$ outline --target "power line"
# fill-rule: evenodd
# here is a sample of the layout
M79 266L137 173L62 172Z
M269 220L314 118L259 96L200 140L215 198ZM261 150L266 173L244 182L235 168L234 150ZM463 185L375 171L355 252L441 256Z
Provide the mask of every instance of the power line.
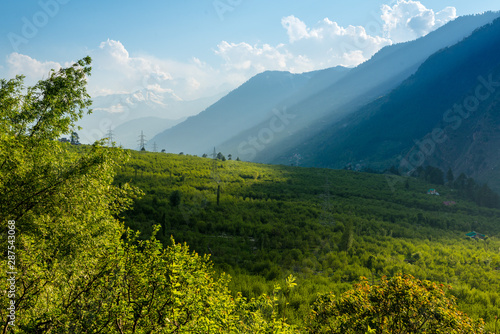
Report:
M214 150L212 154L211 154L213 158L212 172L211 174L213 180L218 184L221 182L218 170L218 162L217 155L215 147L214 146Z
M108 145L110 148L113 144L113 132L111 127L110 127L106 135L108 140Z
M145 151L146 149L145 150L146 143L145 138L146 136L144 135L142 129L141 131L141 135L139 137L139 141L138 139L140 151Z

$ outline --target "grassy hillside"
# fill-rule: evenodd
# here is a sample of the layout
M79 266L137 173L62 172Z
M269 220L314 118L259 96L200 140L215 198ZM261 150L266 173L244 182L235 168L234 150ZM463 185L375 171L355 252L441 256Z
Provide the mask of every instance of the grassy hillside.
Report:
M281 281L291 273L298 277L298 287L289 296L289 307L282 306L291 322L300 322L318 292L332 291L338 293L347 289L363 275L375 283L384 275L391 276L401 272L412 274L418 278L452 284L450 293L458 298L459 308L473 316L484 318L490 331L494 329L494 317L500 314L500 210L480 207L464 200L453 189L429 184L414 178L361 173L350 171L253 164L239 161L224 161L190 156L132 151L130 162L121 167L115 180L118 184L128 182L141 188L146 193L123 218L129 226L142 232L144 238L149 236L155 224L161 224L159 239L168 245L171 234L177 242L186 242L199 253L209 253L217 268L233 275L232 290L242 292L245 296L254 297L271 290L274 281ZM487 235L487 240L472 240L464 235L472 230ZM426 195L428 188L437 188L441 196ZM217 201L218 186L220 190L218 206Z

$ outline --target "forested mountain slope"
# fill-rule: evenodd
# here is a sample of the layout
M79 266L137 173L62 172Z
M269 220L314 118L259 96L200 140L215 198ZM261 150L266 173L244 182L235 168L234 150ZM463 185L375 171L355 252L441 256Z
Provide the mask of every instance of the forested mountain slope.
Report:
M298 153L302 155L309 152L299 152L305 142L309 149L321 154L321 146L316 147L317 143L312 138L324 131L330 133L332 123L340 127L342 118L350 115L358 109L378 98L387 94L398 86L411 75L415 73L419 66L429 57L443 48L454 45L471 34L476 29L498 18L500 13L487 12L481 15L460 17L423 37L416 40L384 47L370 59L348 72L343 78L323 89L318 89L316 93L298 100L294 99L282 102L279 107L290 116L280 129L275 131L271 125L273 115L269 115L265 120L228 140L221 145L217 145L218 149L236 155L245 160L268 163L287 163L289 158Z
M429 164L438 166L444 170L451 168L456 176L465 173L483 182L494 180L500 167L498 148L500 144L499 128L500 74L500 19L492 24L485 26L460 43L436 53L423 64L417 72L391 93L362 108L353 115L345 118L341 122L333 124L318 135L312 137L287 152L273 162L285 163L289 154L300 153L303 165L343 168L350 163L382 169L395 165L404 173ZM498 183L493 183L498 191Z

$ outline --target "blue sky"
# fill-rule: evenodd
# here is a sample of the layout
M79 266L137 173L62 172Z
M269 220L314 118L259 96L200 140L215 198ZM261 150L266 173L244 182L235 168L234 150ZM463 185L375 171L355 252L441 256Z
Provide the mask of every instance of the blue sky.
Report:
M330 0L269 0L155 0L141 1L49 0L32 1L4 0L0 23L0 77L9 77L21 73L26 74L28 82L40 79L53 67L64 66L89 54L94 58L93 75L89 82L89 89L94 96L129 92L145 88L167 91L185 100L208 96L233 88L263 70L283 70L302 72L339 65L354 66L366 60L383 46L416 38L426 34L458 16L500 9L499 0L423 0L419 2L408 0L391 1L365 0L334 1Z

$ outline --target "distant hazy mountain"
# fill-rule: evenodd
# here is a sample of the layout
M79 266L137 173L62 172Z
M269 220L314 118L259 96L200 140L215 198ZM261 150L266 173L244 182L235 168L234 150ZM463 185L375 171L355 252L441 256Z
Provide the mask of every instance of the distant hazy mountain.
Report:
M414 41L388 46L382 49L369 60L348 72L345 76L326 87L318 87L315 93L310 92L304 96L297 92L290 100L281 102L288 107L286 111L290 120L283 131L273 131L269 127L271 117L219 145L220 151L238 155L241 159L259 162L287 162L296 153L294 148L307 142L311 138L334 122L338 121L364 105L390 92L416 71L421 64L430 56L441 49L455 44L469 35L476 29L496 19L500 14L490 12L481 15L460 17L431 33Z
M187 118L183 118L175 120L166 119L155 117L145 117L132 120L124 123L118 126L112 131L113 135L113 141L117 144L129 149L139 149L139 137L142 130L146 140L147 140L153 137L157 134L180 123ZM154 142L152 142L145 148L149 151L152 151L154 146ZM157 151L161 151L165 147L160 147L157 143Z
M500 18L477 30L469 37L457 44L437 52L421 65L417 72L389 94L378 99L338 122L332 123L322 131L283 154L272 162L287 163L290 155L299 153L303 165L338 168L351 164L381 169L394 165L402 172L430 164L446 170L451 167L456 176L463 172L483 182L489 182L496 190L500 189Z
M189 101L184 101L170 91L165 91L161 92L147 89L143 89L130 94L113 94L105 96L100 96L93 98L93 113L89 115L85 115L77 124L83 128L80 132L80 138L83 143L91 143L106 136L110 128L113 130L122 124L138 119L154 117L159 119L172 120L182 120L191 115L195 115L225 95L225 94ZM166 121L164 129L157 129L155 122L150 125L146 124L148 120L143 120L136 128L132 122L129 126L130 134L125 133L119 134L121 138L117 138L117 142L130 143L137 139L138 134L142 129L147 136L150 139L161 130L165 130L171 124Z
M299 94L303 94L308 91L315 92L318 86L331 84L349 72L346 68L339 67L326 70L301 74L292 74L288 72L268 71L255 76L239 87L196 116L191 117L182 123L158 135L151 140L166 148L168 152L177 153L181 151L186 153L197 154L209 153L213 147L247 129L257 124L279 112L278 108L281 102L287 99L294 99ZM310 81L318 82L318 85L309 85Z

